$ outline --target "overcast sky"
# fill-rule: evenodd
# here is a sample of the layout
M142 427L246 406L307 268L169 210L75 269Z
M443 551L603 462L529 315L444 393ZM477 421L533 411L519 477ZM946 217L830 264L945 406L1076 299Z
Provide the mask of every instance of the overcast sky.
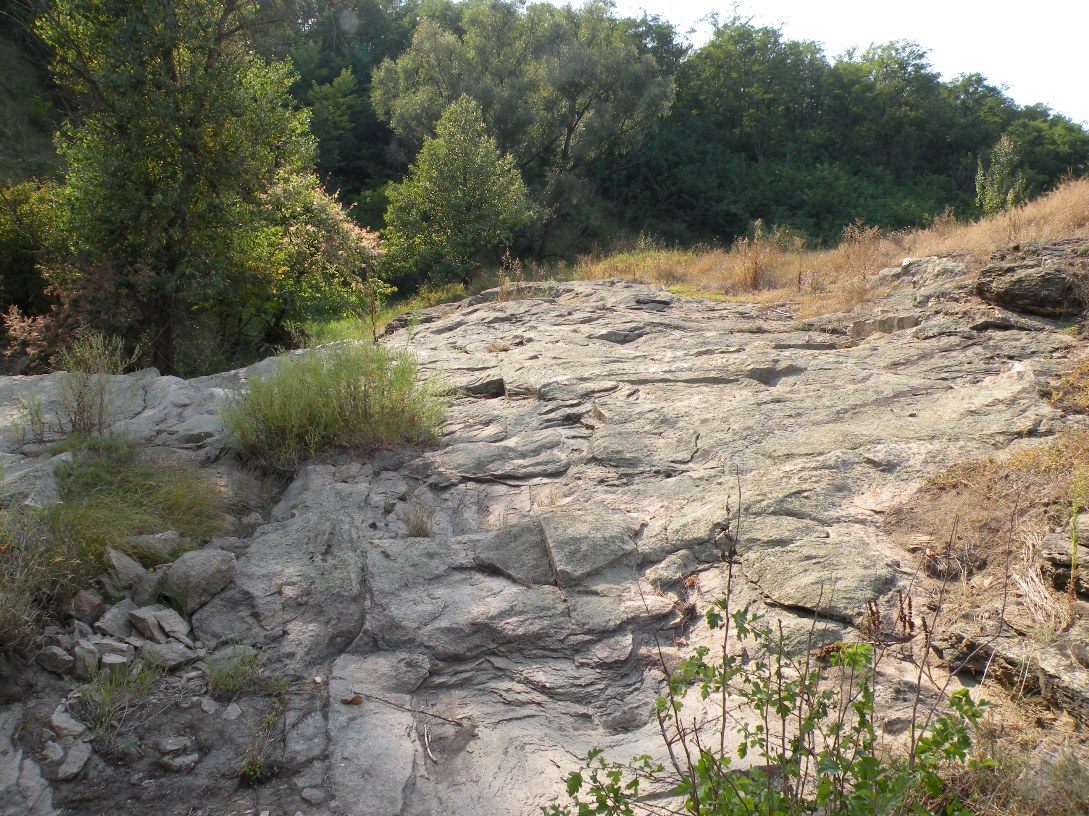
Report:
M821 41L829 59L852 46L864 47L897 39L912 40L929 49L932 66L947 80L963 73L979 72L993 85L1007 86L1007 94L1022 106L1040 102L1082 124L1089 123L1089 2L1085 0L1044 0L1016 4L1006 0L911 0L745 0L737 5L738 12L758 25L781 27L786 39ZM692 41L697 45L707 40L710 27L696 22L713 10L728 19L733 3L709 0L615 0L620 14L638 16L643 9L673 22L682 32L696 26Z

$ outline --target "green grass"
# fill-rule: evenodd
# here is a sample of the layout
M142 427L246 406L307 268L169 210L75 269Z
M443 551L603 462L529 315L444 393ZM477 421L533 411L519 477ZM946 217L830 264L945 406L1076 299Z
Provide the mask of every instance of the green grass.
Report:
M238 455L274 471L289 472L320 451L338 448L361 450L434 440L443 408L434 382L417 383L417 364L411 355L366 343L351 343L297 356L281 358L271 375L250 382L249 389L224 405L220 417L233 435Z
M150 565L160 558L144 552L130 540L132 536L177 530L182 538L181 550L221 532L224 527L226 495L215 481L194 471L166 463L148 461L137 444L114 438L72 438L52 450L70 450L74 458L56 471L62 501L38 510L16 510L0 514L0 651L21 651L32 646L43 620L80 589L91 585L104 570L106 550L115 547Z

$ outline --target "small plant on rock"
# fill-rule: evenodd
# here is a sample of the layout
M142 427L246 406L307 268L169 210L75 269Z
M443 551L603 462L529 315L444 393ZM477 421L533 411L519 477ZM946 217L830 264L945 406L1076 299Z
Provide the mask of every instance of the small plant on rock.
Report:
M280 359L271 374L251 381L248 390L223 406L221 418L233 435L238 454L277 472L294 472L303 461L323 450L342 448L357 450L430 440L436 436L442 406L433 382L417 382L417 364L408 353L395 353L371 344L348 342L339 346Z
M870 643L837 643L832 647L795 656L786 646L782 628L774 629L747 610L731 611L728 597L713 604L706 614L708 627L722 633L722 650L711 659L707 647L700 647L669 676L666 694L658 699L655 713L668 754L667 764L642 755L624 763L608 760L599 748L590 752L583 768L567 776L567 792L575 807L553 805L543 810L545 816L662 814L671 813L704 816L789 816L814 813L845 816L897 814L969 814L958 795L945 781L950 770L976 770L980 764L972 753L973 736L986 705L974 702L964 689L948 699L949 713L936 716L916 735L904 757L886 757L879 750L875 720L875 649ZM701 725L686 713L687 697L694 693L715 712ZM732 753L748 767L735 767ZM740 648L728 649L730 639Z

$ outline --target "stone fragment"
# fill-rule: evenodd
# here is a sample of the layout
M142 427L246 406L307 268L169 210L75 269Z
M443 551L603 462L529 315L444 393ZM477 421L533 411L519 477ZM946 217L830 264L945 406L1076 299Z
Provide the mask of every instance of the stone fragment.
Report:
M61 766L56 773L56 779L60 781L67 781L73 779L81 773L93 754L93 750L89 742L77 741L69 748L66 756Z
M111 654L125 657L129 663L135 656L135 648L126 642L111 638L101 637L94 637L86 640L96 649L100 656Z
M187 772L192 770L200 759L199 754L193 753L180 756L165 756L160 759L159 764L166 769L175 772Z
M212 698L207 696L202 698L200 703L201 709L205 714L214 714L219 708L219 703Z
M236 570L236 557L232 553L214 549L203 549L186 552L172 564L166 572L161 588L161 593L184 607L187 614L192 614L230 584Z
M48 671L60 675L66 675L73 667L75 662L73 657L65 650L57 646L49 646L40 651L36 658L38 664Z
M239 718L242 712L241 708L237 703L232 702L225 708L221 716L222 720L233 721Z
M153 643L161 644L166 643L169 639L158 620L158 613L163 611L164 607L158 606L146 606L129 612L129 620L137 631Z
M52 763L57 763L63 760L65 756L65 752L63 747L55 741L49 740L43 747L42 758L45 762Z
M113 638L122 639L130 637L133 633L133 628L129 618L129 613L139 608L132 600L125 598L107 610L94 625L94 629L99 633Z
M175 641L165 643L157 643L151 642L147 643L142 651L142 657L151 665L171 671L187 666L199 659L200 654Z
M119 675L125 671L132 663L133 659L122 654L110 653L101 656L100 660L99 671L108 675L114 676Z
M190 625L175 609L167 608L155 614L156 619L167 636L179 641L191 649L195 647L188 637Z
M91 679L99 664L99 652L89 640L81 638L73 649L73 656L74 660L73 673L77 678L85 681Z
M87 730L87 726L69 714L65 706L62 704L57 706L50 719L50 727L57 736L63 738L73 738L82 736Z
M157 744L158 750L164 754L177 754L189 751L193 746L193 742L192 738L184 736L174 736L160 739Z
M89 625L93 625L105 611L105 605L101 596L88 590L79 590L73 597L66 611L73 617Z

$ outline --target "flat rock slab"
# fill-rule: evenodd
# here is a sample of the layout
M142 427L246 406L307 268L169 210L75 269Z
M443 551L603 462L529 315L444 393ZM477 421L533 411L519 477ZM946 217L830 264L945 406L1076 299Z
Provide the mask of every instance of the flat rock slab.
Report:
M637 549L633 537L639 526L626 520L623 513L599 504L589 504L543 512L539 519L550 563L560 586L573 586L586 578L636 554Z

